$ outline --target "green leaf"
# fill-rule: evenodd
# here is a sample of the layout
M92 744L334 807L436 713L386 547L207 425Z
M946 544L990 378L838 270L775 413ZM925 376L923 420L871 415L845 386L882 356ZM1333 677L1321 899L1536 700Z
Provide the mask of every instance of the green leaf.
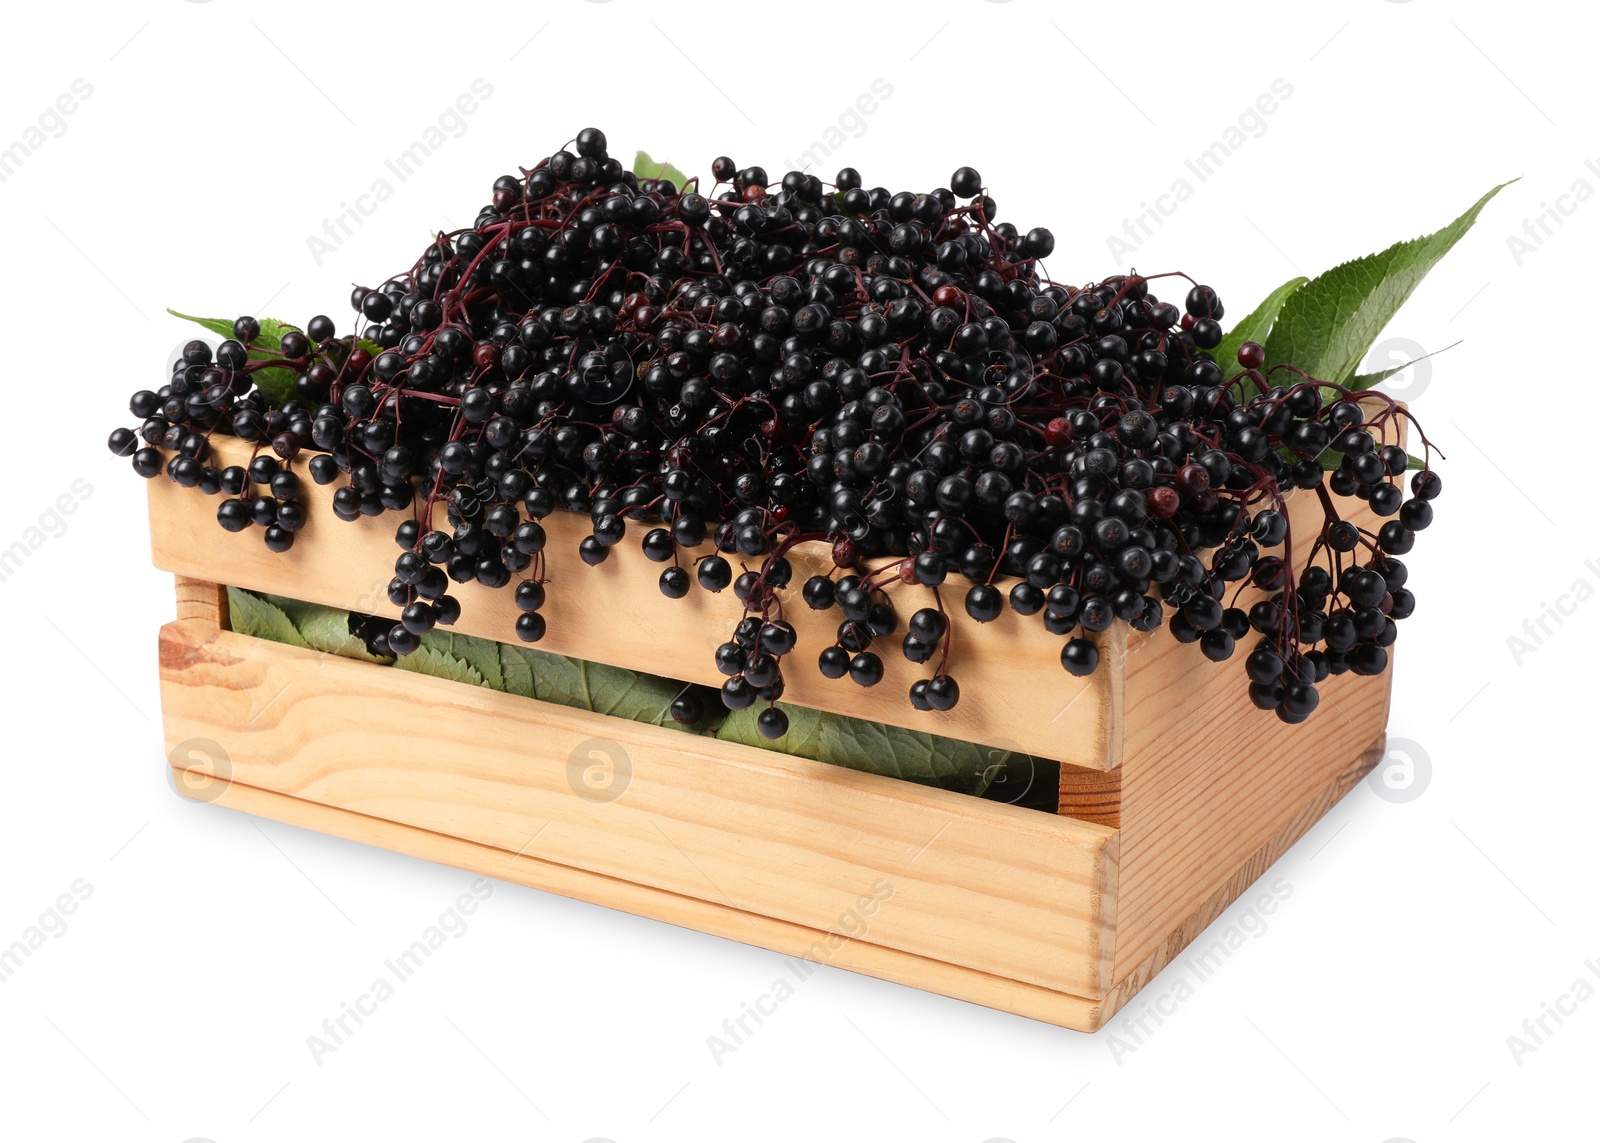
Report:
M528 652L534 659L535 697L542 700L659 726L683 729L670 715L671 702L684 690L684 683L607 665L541 652Z
M789 731L782 737L773 741L761 735L756 724L760 710L753 706L729 714L715 735L719 740L733 742L815 760L822 760L822 728L824 720L835 717L811 709L779 703L779 706L789 718Z
M255 371L250 378L272 405L280 405L292 394L295 376L292 370L280 366ZM298 327L269 318L257 319L261 330L249 348L249 359L253 361L270 360L275 354L263 350L278 351L284 333ZM235 339L232 320L220 318L204 318L181 313L169 308L167 312L178 318L193 322L226 339ZM369 352L382 352L374 344Z
M719 739L774 750L856 770L977 795L981 794L1011 757L1006 751L885 724L779 703L791 721L788 733L777 741L764 739L757 728L758 709L749 708L731 713L715 736Z
M502 683L502 689L509 693L528 698L535 698L534 663L531 654L522 648L503 643L498 644Z
M487 687L487 683L478 671L461 659L430 646L423 646L411 654L397 657L393 666L417 673Z
M636 158L633 167L633 174L640 179L670 179L681 192L690 179L682 171L670 164L656 161L647 153L641 150L636 152Z
M837 765L972 794L981 794L1002 760L995 758L992 748L904 728L839 716L824 716L822 732L822 761Z
M530 698L674 729L691 730L670 717L671 702L685 690L684 684L666 678L507 644L497 645L502 690Z
M1374 342L1429 270L1462 238L1485 206L1507 183L1493 188L1450 225L1430 235L1397 244L1380 253L1349 261L1315 278L1288 297L1266 343L1268 366L1289 364L1321 380L1350 378Z
M1304 276L1296 276L1273 291L1252 312L1239 322L1224 337L1220 345L1210 353L1226 374L1231 376L1237 370L1237 355L1239 347L1249 340L1264 345L1288 297L1308 281Z
M276 604L252 594L230 586L228 590L230 628L237 633L309 649L310 644L303 638L288 615Z
M434 649L444 655L465 662L474 670L487 686L497 690L507 690L501 666L500 646L497 642L436 628L422 638L422 647Z
M1450 345L1407 362L1373 373L1356 375L1343 382L1343 387L1352 390L1369 390L1391 376L1420 362L1461 344L1459 340Z
M392 662L392 658L372 655L367 649L364 641L349 631L349 612L280 596L262 595L261 599L278 608L286 615L307 646L315 650L375 663L387 664Z

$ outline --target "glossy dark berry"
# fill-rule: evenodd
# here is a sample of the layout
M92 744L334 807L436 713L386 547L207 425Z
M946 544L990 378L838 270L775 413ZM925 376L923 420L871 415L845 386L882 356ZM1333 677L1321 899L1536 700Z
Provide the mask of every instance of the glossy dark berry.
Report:
M720 592L732 583L732 570L727 560L720 556L712 555L700 561L697 570L697 578L701 587L711 592Z
M953 709L959 700L960 691L955 679L948 675L941 674L929 679L925 694L930 709L941 712Z
M775 740L783 737L789 732L789 718L783 710L774 706L761 711L756 720L758 732L766 739Z
M1063 668L1070 674L1076 677L1083 677L1093 673L1100 661L1099 649L1094 643L1084 638L1076 638L1069 641L1063 646L1060 657Z
M825 610L832 607L835 601L835 590L833 581L825 575L814 575L807 580L803 589L803 599L812 610Z
M874 686L883 679L884 669L882 661L874 652L864 651L857 654L851 659L848 670L852 680L862 686L867 687Z
M965 598L965 608L968 615L979 622L986 623L995 620L1001 613L1003 605L1003 598L997 588L988 584L975 584L969 589Z

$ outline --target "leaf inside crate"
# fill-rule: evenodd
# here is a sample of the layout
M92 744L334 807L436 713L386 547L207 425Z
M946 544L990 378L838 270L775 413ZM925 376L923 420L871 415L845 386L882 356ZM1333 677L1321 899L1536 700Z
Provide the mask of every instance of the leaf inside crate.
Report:
M290 618L281 608L267 599L229 586L229 618L232 629L239 633L309 649L312 645L303 637Z
M265 595L260 597L283 611L307 645L312 649L371 662L387 664L392 663L392 656L375 656L368 651L363 641L350 631L348 613L342 610L279 596Z
M507 689L501 666L500 645L492 641L453 633L441 628L436 628L422 638L422 647L469 667L483 683L493 689L503 691Z
M720 740L772 750L814 760L824 760L823 735L823 722L831 717L813 709L778 703L789 719L789 731L782 737L775 740L766 739L759 732L756 721L761 709L754 706L730 713L715 736Z
M397 657L393 665L401 669L431 676L486 687L490 686L480 673L462 659L431 646L424 645L411 654Z
M731 713L716 735L719 739L778 751L849 768L981 796L1010 753L967 742L872 721L778 703L789 719L789 733L777 740L764 739L757 728L758 709L754 707Z

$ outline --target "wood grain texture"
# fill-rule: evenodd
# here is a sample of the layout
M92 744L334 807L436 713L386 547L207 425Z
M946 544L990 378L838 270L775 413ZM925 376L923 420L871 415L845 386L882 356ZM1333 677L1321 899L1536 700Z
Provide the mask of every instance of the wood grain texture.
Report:
M675 893L405 825L234 782L210 801L220 806L363 843L764 948L791 957L851 971L1079 1031L1096 1031L1110 1014L1103 1002L1022 982L873 943L869 937L850 939L834 931L812 928L693 896ZM803 977L805 969L786 964L783 970L793 980ZM179 791L188 788L180 772L174 776ZM893 897L883 908L894 908Z
M229 627L228 599L226 587L218 583L179 575L175 577L176 619L199 619L225 629Z
M1177 924L1142 962L1122 972L1113 991L1106 997L1103 1015L1106 1019L1119 1010L1168 965L1304 835L1383 758L1385 740L1381 738L1322 787L1259 848L1237 867L1215 891Z
M1390 647L1390 667L1379 677L1334 676L1319 684L1320 706L1306 723L1291 727L1248 703L1241 651L1223 666L1205 660L1197 644L1179 644L1165 630L1129 635L1124 683L1119 921L1115 961L1118 979L1146 960L1176 926L1203 906L1247 856L1257 851L1385 731L1395 655ZM1315 494L1300 492L1288 504L1299 567L1317 533L1322 509ZM1368 506L1348 499L1338 505L1341 516L1374 531L1379 523ZM1251 590L1240 598L1245 608L1262 594Z
M1062 639L1048 634L1040 622L1009 611L987 626L968 621L961 609L967 581L956 575L943 593L946 606L958 612L949 668L966 697L950 712L917 712L905 697L912 682L933 672L906 662L898 650L906 615L933 602L929 589L896 583L888 588L901 614L900 632L880 640L885 679L872 689L820 676L815 657L834 640L841 612L812 612L798 597L807 576L833 567L821 561L822 545L801 545L789 554L794 571L783 614L798 630L797 669L786 672L786 701L1103 770L1116 764L1111 672L1075 680L1059 667ZM662 567L647 560L638 546L644 526L630 523L628 535L599 567L584 567L575 551L589 529L587 516L558 511L542 521L548 536L547 633L539 648L715 687L725 681L713 664L713 649L730 636L744 611L731 589L715 595L695 587L683 600L667 600L656 586ZM217 500L160 477L147 481L153 562L160 569L186 576L373 614L399 615L385 595L397 552L393 539L398 513L344 523L331 512L332 485L318 488L298 461L309 521L288 554L267 552L258 528L227 534L214 522ZM450 587L464 608L455 630L495 640L512 640L517 611L512 592L469 583ZM216 465L247 463L251 451L245 442L221 437L213 444Z
M893 895L872 918L867 938L872 944L1059 992L1093 998L1112 987L1110 929L1115 921L1116 830L751 748L219 631L201 620L184 620L161 629L162 698L170 757L192 757L183 744L204 739L222 746L234 782L817 930L847 928L857 899L887 885ZM614 785L588 781L597 765Z
M1059 814L1114 828L1120 825L1122 797L1122 769L1102 771L1062 766L1060 778L1059 801Z

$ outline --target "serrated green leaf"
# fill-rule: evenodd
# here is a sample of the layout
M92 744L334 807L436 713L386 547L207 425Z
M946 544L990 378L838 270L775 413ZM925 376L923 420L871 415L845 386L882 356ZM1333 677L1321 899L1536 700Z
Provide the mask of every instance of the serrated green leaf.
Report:
M754 706L729 713L715 735L720 740L778 751L782 753L822 761L822 726L825 719L831 717L815 710L780 703L779 706L789 718L789 730L782 738L769 740L760 734L757 724L760 709Z
M273 406L279 405L292 394L295 377L293 370L280 367L271 367L251 373L251 380ZM279 349L283 335L291 329L298 331L299 327L270 318L258 319L260 331L249 347L249 359L253 361L269 360L274 354L262 350L275 351ZM167 312L175 317L195 323L226 339L235 339L232 319L198 317L178 312L169 308Z
M682 171L670 164L656 161L647 153L641 150L636 152L636 158L633 167L633 174L640 179L670 179L681 192L686 185L689 179Z
M824 716L821 737L822 761L966 793L981 794L995 772L997 764L992 748L895 726L839 716Z
M397 657L393 665L398 668L421 674L482 686L488 688L488 684L477 670L460 658L428 646L423 646L411 654Z
M422 646L467 663L474 670L487 686L497 690L507 690L501 666L500 644L491 640L459 634L440 628L436 628L422 638Z
M1220 345L1211 352L1215 361L1220 364L1225 374L1232 375L1237 369L1237 355L1239 347L1247 341L1265 343L1287 299L1309 279L1297 275L1273 291L1248 315L1234 326L1224 337Z
M758 709L753 707L731 713L715 736L719 739L773 750L858 770L980 796L1011 756L1008 752L909 729L780 703L791 723L787 735L777 740L764 739L757 727Z
M349 612L286 597L263 594L259 598L283 611L307 645L314 650L381 664L393 662L391 657L375 656L366 649L365 642L349 630Z
M309 649L310 645L297 629L288 615L277 605L253 594L230 586L228 590L230 628L237 633Z
M502 683L505 692L528 698L535 698L534 661L522 648L503 643L498 645Z
M607 665L536 651L535 682L536 698L659 726L683 729L670 715L671 702L684 690L683 683Z
M662 677L507 644L490 644L498 648L499 689L548 702L674 729L689 730L670 716L671 703L684 691L684 684Z
M1398 243L1379 253L1347 262L1310 281L1289 296L1266 342L1268 367L1287 363L1323 381L1351 377L1376 339L1426 274L1470 228L1483 208L1508 183L1496 186L1445 228L1410 241Z

